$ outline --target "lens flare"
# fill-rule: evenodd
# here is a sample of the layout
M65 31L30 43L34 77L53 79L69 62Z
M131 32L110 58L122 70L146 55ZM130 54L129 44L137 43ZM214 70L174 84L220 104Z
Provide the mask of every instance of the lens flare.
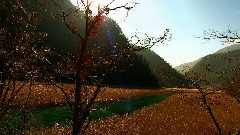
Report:
M111 33L108 21L107 22L107 18L105 15L104 21L105 22L103 22L107 31L108 38L110 45L111 52L111 56L116 56L116 53L115 48L113 44L113 39L112 41Z

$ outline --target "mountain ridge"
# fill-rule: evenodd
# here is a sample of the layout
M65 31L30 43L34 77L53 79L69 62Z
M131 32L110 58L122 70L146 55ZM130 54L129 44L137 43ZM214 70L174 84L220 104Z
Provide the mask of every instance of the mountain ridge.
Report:
M179 72L184 74L185 73L190 71L197 63L201 61L206 57L210 55L224 53L228 53L235 50L240 50L240 44L233 44L233 45L225 47L221 49L220 49L217 51L211 54L209 54L198 59L194 61L181 64L181 65L174 67L174 69L175 69Z
M208 84L215 85L220 84L225 82L232 77L238 69L240 65L240 44L236 44L234 45L225 47L219 50L212 54L207 55L199 59L189 68L187 72L184 72L185 75L188 76L196 75L200 77L198 78L206 79L207 84L201 83L203 85L210 85ZM185 64L188 66L189 64L190 63Z
M223 48L219 50L212 54L221 53L225 53L235 50L240 50L240 44L234 44Z

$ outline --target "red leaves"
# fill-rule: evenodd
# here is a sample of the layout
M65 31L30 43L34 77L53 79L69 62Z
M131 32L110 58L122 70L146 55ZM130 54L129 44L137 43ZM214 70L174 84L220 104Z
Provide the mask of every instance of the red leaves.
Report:
M89 70L87 69L86 69L82 71L81 74L81 78L85 78L89 76L90 74Z
M68 26L72 31L76 32L78 29L78 27L74 25L74 23L70 20L68 20Z
M90 70L94 69L95 68L97 67L94 64L93 59L95 55L87 54L87 56L82 56L77 52L76 51L76 56L77 60L74 62L68 64L68 67L74 72L80 71L81 72L80 75L81 78L85 78L89 76L90 74ZM82 57L84 58L81 58Z
M73 72L76 72L77 68L76 70L76 63L69 63L68 66Z
M93 18L91 21L90 20L88 24L89 36L91 38L97 38L98 34L98 30L104 18L102 15L98 15L94 17Z
M91 65L92 63L92 58L90 57L86 57L84 61L84 64L87 65Z

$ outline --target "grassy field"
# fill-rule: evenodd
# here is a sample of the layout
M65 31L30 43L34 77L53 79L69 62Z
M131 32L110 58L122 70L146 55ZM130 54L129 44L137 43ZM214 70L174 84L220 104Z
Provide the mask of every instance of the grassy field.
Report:
M87 135L130 135L147 135L145 134L154 135L167 135L172 134L195 135L212 135L217 134L217 130L211 119L210 115L207 113L205 105L202 103L201 96L198 92L195 91L192 93L188 90L187 93L183 93L175 94L165 100L159 104L155 104L135 111L130 114L122 115L114 115L108 118L95 121L90 124L86 132ZM221 93L216 94L211 94L207 96L207 99L212 108L214 114L224 134L237 134L240 130L240 104L232 97L227 94ZM59 135L57 134L67 135L71 133L71 128L64 128L60 126L54 126L53 128L39 131L35 134L50 134Z
M204 134L217 134L217 131L209 115L206 110L205 105L202 103L201 96L196 89L181 89L177 88L157 90L144 90L117 88L103 88L97 99L98 105L93 109L91 117L93 120L90 124L85 134L92 135L97 135L136 135L134 134L142 135L149 134L153 135L158 134L162 135L166 134L195 134L199 135ZM71 120L71 116L68 107L64 106L64 97L58 90L49 86L47 88L44 86L36 85L32 93L31 98L35 96L38 97L32 105L37 106L37 110L31 112L32 116L37 117L31 124L41 127L34 130L30 130L25 134L42 134L65 135L70 134L71 128L63 125L68 125ZM212 94L207 95L207 100L211 106L214 114L224 134L235 134L240 131L240 105L234 98L227 94L221 92ZM21 100L24 100L24 91L20 98L16 98L19 104ZM10 116L11 119L15 124L18 117ZM176 93L173 95L166 94L162 94L171 92ZM161 99L158 95L166 95ZM64 87L72 88L71 84ZM49 97L53 97L50 100ZM17 107L17 101L15 105ZM59 105L63 105L60 108Z
M35 84L32 88L32 89L31 93L29 90L29 85L26 85L16 98L14 103L13 101L12 106L18 106L25 101L28 95L29 91L30 93L29 102L30 105L35 107L38 106L43 107L50 106L61 105L65 104L65 98L63 93L57 88L53 86L49 85L39 84ZM143 89L117 88L103 87L96 100L96 102L116 101L135 97L139 97L149 95L161 94L165 92L166 92L161 89L155 90L157 89ZM75 89L74 88L74 85L70 84L64 84L64 88L66 89L66 93L71 97L69 98L73 98L73 96L71 90ZM91 91L95 90L95 87L89 86L88 85L88 89ZM167 92L171 92L172 91L167 91Z
M118 135L132 135L136 134L143 135L147 134L152 135L157 135L155 134L164 135L173 134L196 135L210 135L217 134L217 130L212 121L209 115L206 110L205 105L202 103L200 93L187 93L185 94L176 94L163 101L162 103L153 105L134 112L130 115L120 116L113 116L113 117L92 123L88 129L87 134L102 135L100 134L111 135L113 134ZM208 96L208 100L213 110L213 112L222 129L224 134L237 134L240 130L240 105L235 99L230 96L226 94L213 94Z
M112 116L113 115L123 115L127 113L132 113L132 112L151 105L156 104L161 102L173 94L169 93L165 93L163 94L153 95L143 96L135 98L123 99L125 100L117 101L105 102L96 104L90 116L90 119L95 120L97 120ZM66 106L58 106L56 107L47 107L41 108L41 107L34 109L29 112L30 118L29 122L33 124L29 126L33 129L38 129L44 127L49 128L53 126L57 123L63 126L69 126L72 120L72 117L70 112L70 108ZM20 109L14 109L9 115L7 119L6 119L2 122L0 127L5 127L9 126L14 127L12 126L18 127L16 123L20 118L21 114L18 113ZM36 126L33 121L37 121L38 123Z

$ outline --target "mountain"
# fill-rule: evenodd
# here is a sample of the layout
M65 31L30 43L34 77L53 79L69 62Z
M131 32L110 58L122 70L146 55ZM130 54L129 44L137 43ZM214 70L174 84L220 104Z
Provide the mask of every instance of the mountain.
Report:
M204 59L204 57L200 58L199 59L192 62L185 63L175 67L173 68L175 69L179 72L184 74L190 71L196 64ZM235 50L240 50L240 44L238 43L239 44L234 44L230 46L228 46L219 50L212 54L227 53L228 53Z
M149 50L143 52L135 53L131 54L128 59L123 59L119 61L116 67L117 71L110 75L106 82L107 85L135 86L146 87L169 87L182 86L183 82L173 77L165 77L158 67L162 66L167 67L167 70L174 74L180 75L166 62L160 56ZM42 17L39 20L38 31L42 33L47 33L48 36L43 40L43 44L57 51L57 55L48 58L52 63L57 63L61 59L58 55L61 55L61 53L75 55L76 50L78 45L77 42L78 38L67 29L63 21L58 17L56 15L62 14L60 9L52 4L43 2L42 4L46 7L41 10ZM126 47L130 45L128 39L126 38L118 24L111 18L105 18L105 21L102 22L100 26L100 35L96 38L89 41L90 48L99 47L102 49L98 49L101 56L112 57L112 53L118 48L122 48ZM80 34L84 35L85 25L85 21L81 16L83 15L80 13L77 15L70 15L71 21L75 23L83 32ZM67 15L73 8L74 10L74 5L69 1L62 1L61 8L66 11ZM96 72L91 72L95 76L101 76L106 69L101 69ZM0 8L0 18L4 18L4 12ZM4 19L0 19L1 24L4 24ZM37 2L36 0L31 2Z
M216 53L206 56L192 67L191 71L201 74L206 74L206 78L210 84L216 84L224 81L232 76L238 68L238 67L240 64L240 50L233 50L226 53ZM210 71L210 72L208 71L209 69ZM211 72L212 71L214 72Z
M189 71L190 69L191 71L191 69L194 65L200 61L201 61L202 58L199 58L199 59L192 62L185 63L175 67L173 68L175 69L179 72L183 74Z
M106 81L106 85L129 86L152 87L161 87L165 84L160 84L158 78L154 75L149 67L148 63L143 57L138 55L134 53L129 56L129 60L123 59L118 62L116 66L116 72L112 73ZM55 48L70 52L74 55L78 45L76 41L78 40L70 31L61 20L56 20L49 12L53 14L60 14L61 12L57 7L48 5L44 13L44 18L41 22L40 27L40 31L48 33L48 37L45 41L49 46ZM93 49L99 47L97 53L101 55L100 57L111 57L116 50L129 46L128 38L126 38L118 24L110 18L105 18L105 21L102 22L100 26L99 36L97 38L89 40L89 46ZM72 22L76 22L73 24L77 24L80 29L84 32L85 28L85 20L80 18L73 15L71 18ZM64 1L61 5L63 9L67 12L72 8L73 10L74 6L68 1ZM102 70L100 66L99 70L93 71L91 74L98 77L105 73L106 68ZM80 33L83 35L85 33Z
M148 61L150 67L154 73L162 82L159 82L165 84L166 87L185 87L187 86L187 82L178 78L182 78L184 77L173 68L171 67L169 63L168 63L162 58L154 52L150 50L143 50L145 51L141 51L137 53L141 55Z
M234 44L236 45L229 46L219 50L212 54L206 55L208 56L203 57L196 62L188 72L185 72L186 76L187 75L194 73L197 73L200 79L201 74L202 75L205 77L210 84L218 84L225 81L234 75L234 74L237 70L240 65L240 44Z
M163 81L154 74L152 70L149 66L149 64L146 59L142 56L135 53L129 58L128 57L129 60L124 59L124 60L119 62L121 63L117 65L118 69L120 66L120 70L116 72L115 72L107 79L106 84L109 85L125 86L150 87L165 87L166 85Z
M234 44L230 46L228 46L219 50L214 53L214 54L219 53L225 53L235 50L240 50L240 44Z
M177 76L181 75L174 69L158 55L150 50L147 50L142 52L132 54L129 61L123 60L119 62L119 67L122 67L119 72L113 73L107 81L106 84L111 85L127 85L149 87L154 87L158 86L163 87L176 87L174 86L182 87L185 83L174 76L168 77L164 76L162 72L158 67L167 67L168 71ZM46 43L56 48L58 48L72 52L74 52L76 45L75 39L69 31L64 25L63 22L53 19L53 17L48 14L44 14L45 18L47 18L42 20L41 26L44 32L47 32L50 38L46 40ZM121 47L130 45L127 38L126 38L118 24L113 20L108 18L100 25L101 32L100 36L95 39L90 41L90 46L100 45L104 45L105 51L103 51L110 53L107 55L111 55L111 53L115 49L111 46ZM73 17L73 21L77 23L80 28L84 29L84 22L85 20ZM55 7L50 7L51 11L47 11L55 14L61 12ZM63 10L73 6L68 3L63 3ZM95 73L99 75L102 73ZM127 66L131 64L133 66Z

